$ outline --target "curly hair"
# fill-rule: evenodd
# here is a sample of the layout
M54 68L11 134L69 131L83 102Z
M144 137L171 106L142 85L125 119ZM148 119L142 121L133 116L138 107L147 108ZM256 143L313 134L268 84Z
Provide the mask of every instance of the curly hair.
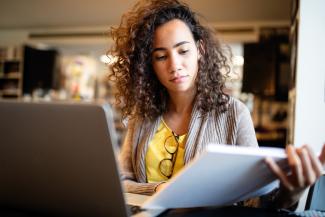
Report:
M139 116L145 118L153 119L164 113L167 109L168 93L165 87L160 83L153 70L152 61L153 38L155 29L161 25L174 19L178 19L184 22L189 28L192 33L194 40L200 44L198 47L201 57L198 62L198 74L196 80L197 93L195 98L198 108L204 115L211 111L226 111L230 97L224 92L225 80L230 70L226 56L220 42L217 39L213 31L201 25L197 17L196 13L191 10L188 5L177 0L143 0L134 5L133 9L123 15L120 25L117 28L111 27L111 35L115 43L111 50L109 51L112 55L117 56L117 60L111 66L111 72L108 77L116 82L117 90L116 99L118 104L122 103L122 118L126 117ZM223 69L226 73L222 74Z

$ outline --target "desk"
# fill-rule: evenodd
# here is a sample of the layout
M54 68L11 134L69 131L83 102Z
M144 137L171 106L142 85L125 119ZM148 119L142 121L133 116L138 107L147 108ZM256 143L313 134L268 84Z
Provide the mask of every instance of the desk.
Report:
M271 217L283 217L287 216L294 217L295 215L285 212L281 212L276 210L266 209L254 208L235 206L224 207L218 208L214 207L206 208L198 208L176 209L168 210L157 216L160 217L203 217L218 216L223 217L221 216L242 217L256 217L260 216ZM128 204L141 206L150 196L138 195L140 194L125 193L124 195ZM148 216L146 215L140 215L138 216Z
M288 216L293 217L296 215L287 213L288 212L267 209L255 208L244 207L230 206L231 207L213 208L200 208L184 209L180 209L170 210L158 216L161 217L210 217L214 216L223 217L284 217Z
M285 212L281 212L274 210L262 209L243 207L224 207L222 208L202 208L180 209L170 210L163 213L158 217L210 217L214 216L223 217L294 217L297 215L290 214ZM0 216L11 217L48 217L50 216L37 215L30 213L25 213L21 211L13 210L8 210L0 209Z
M214 216L223 217L230 217L228 216L235 217L295 217L296 215L287 212L268 209L254 208L235 206L230 206L226 207L222 207L216 208L217 207L203 208L198 208L176 209L168 210L162 213L157 217L210 217ZM0 208L0 216L11 217L49 217L49 215L44 215L28 212L21 210L10 209ZM150 197L142 195L135 194L125 193L125 197L128 204L139 205L143 204L144 201ZM153 216L146 214L144 215L138 215L141 216Z

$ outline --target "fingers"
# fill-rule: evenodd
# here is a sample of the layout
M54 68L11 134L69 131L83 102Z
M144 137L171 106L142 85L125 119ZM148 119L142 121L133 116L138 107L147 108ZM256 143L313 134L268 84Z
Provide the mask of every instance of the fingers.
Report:
M316 180L316 176L315 171L313 168L311 161L311 159L308 152L306 148L300 148L302 149L297 149L297 152L300 158L303 172L305 184L309 185L313 184Z
M307 150L311 163L312 166L314 171L315 171L317 179L318 178L322 175L322 169L323 171L321 160L317 158L317 157L314 152L311 148L310 146L306 145L305 144L302 148ZM325 156L325 151L324 153L324 158ZM323 148L324 150L324 147ZM322 154L321 155L322 157Z
M165 182L161 182L163 183L158 184L155 189L155 192L159 192L160 191L164 188L166 183Z
M319 158L319 159L321 162L322 166L324 166L325 164L325 144L324 144L320 155Z
M288 174L284 172L272 158L266 158L265 161L268 166L280 180L282 185L291 192L303 189L311 185L322 175L323 171L323 167L325 164L325 143L320 154L319 159L308 145L305 145L299 148L295 148L291 145L287 146L286 150L288 161L289 166L292 172Z
M291 191L294 190L294 186L292 185L288 179L287 175L283 172L281 168L275 162L272 158L266 156L265 161L268 166L280 180L283 186L289 190Z
M297 153L295 149L292 145L288 145L286 148L286 150L288 158L288 162L292 172L293 177L296 177L292 180L295 182L294 184L299 187L303 187L304 185L305 180L304 180L302 164L300 158Z

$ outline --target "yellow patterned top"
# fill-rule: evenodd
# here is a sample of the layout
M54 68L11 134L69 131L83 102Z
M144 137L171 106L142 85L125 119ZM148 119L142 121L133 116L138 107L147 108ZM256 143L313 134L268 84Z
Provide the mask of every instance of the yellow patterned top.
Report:
M146 162L146 168L147 182L151 183L154 182L159 182L168 180L168 178L161 173L159 167L161 160L166 158L171 159L172 155L167 152L165 148L164 144L167 138L173 136L173 132L166 124L162 118L161 121L157 130L152 139L149 143L148 149L146 155L145 164ZM176 158L172 175L173 176L183 168L184 164L184 150L186 139L186 134L178 136L178 142L179 144L177 152L175 154Z

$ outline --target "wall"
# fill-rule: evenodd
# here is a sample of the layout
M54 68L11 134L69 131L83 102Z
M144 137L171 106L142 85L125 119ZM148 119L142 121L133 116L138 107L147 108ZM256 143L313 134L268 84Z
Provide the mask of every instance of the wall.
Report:
M323 10L325 7L325 1L321 0L300 0L300 20L298 40L297 72L296 77L296 107L295 126L294 135L295 133L294 143L298 146L307 143L311 145L316 150L320 151L321 146L325 143L325 63L324 59L325 45L324 36L325 38L325 14Z
M24 30L0 30L0 46L10 46L19 45L25 42L28 38L28 31Z
M325 63L324 59L325 45L325 15L324 11L325 5L325 0L300 0L300 20L298 36L297 70L296 79L296 104L295 108L296 112L295 116L294 137L294 143L296 146L300 146L306 143L311 145L315 151L320 151L321 146L325 143ZM298 205L300 210L304 208L304 200Z

